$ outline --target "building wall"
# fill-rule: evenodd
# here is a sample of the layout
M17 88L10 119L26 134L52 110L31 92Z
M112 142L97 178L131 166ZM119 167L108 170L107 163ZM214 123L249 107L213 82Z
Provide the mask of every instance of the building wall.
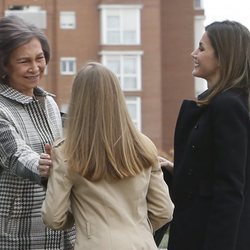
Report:
M78 71L87 61L102 61L101 51L123 51L142 52L141 61L141 75L142 83L141 90L137 91L124 91L125 96L137 96L141 98L141 130L152 139L159 149L164 151L169 152L173 146L173 141L174 129L178 112L183 98L194 98L195 94L194 85L194 80L191 74L192 68L192 62L190 54L194 47L195 30L194 22L197 12L194 8L192 0L80 0L4 0L0 0L0 15L3 16L6 9L11 5L37 5L47 12L47 27L45 31L50 41L52 49L52 58L48 68L48 73L42 81L42 86L47 90L56 94L56 100L60 108L68 103L74 75L61 76L60 71L60 57L76 57ZM100 5L115 5L141 5L141 43L137 45L118 45L114 46L101 44ZM60 11L74 11L76 14L76 29L61 29L59 19L60 15ZM203 10L199 10L199 16L204 15Z
M162 56L161 43L161 1L155 0L157 1L151 0L144 4L142 15L142 42L144 54L143 59L143 78L142 101L143 99L142 112L143 116L142 120L143 128L143 132L150 136L150 137L159 147L162 143L163 138L162 131L162 107L161 91L162 81L162 67L161 60Z
M162 81L163 129L162 133L164 137L162 144L164 149L170 149L173 144L173 134L178 112L182 101L184 99L194 98L194 81L191 74L192 68L192 62L190 54L194 46L194 12L193 1L172 0L168 1L162 1L162 59Z

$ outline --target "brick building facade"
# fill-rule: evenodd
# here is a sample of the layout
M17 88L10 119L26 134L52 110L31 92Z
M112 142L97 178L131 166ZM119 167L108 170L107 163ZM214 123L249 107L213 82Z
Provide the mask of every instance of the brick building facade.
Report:
M159 149L168 152L173 146L173 136L176 119L182 99L195 97L195 83L191 73L193 65L190 54L195 45L195 37L203 28L204 11L201 7L201 2L192 0L47 0L0 0L0 16L12 14L19 15L43 29L49 38L52 50L52 57L41 85L47 90L56 94L56 100L62 111L66 110L70 95L70 91L75 73L88 61L98 61L110 67L119 77L126 99L132 119L138 128L152 139Z

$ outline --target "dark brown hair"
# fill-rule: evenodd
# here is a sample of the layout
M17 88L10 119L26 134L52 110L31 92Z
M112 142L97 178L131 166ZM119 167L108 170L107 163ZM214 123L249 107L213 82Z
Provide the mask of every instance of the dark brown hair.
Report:
M220 67L220 77L216 84L212 86L209 90L209 94L203 99L197 102L201 105L204 104L209 104L212 98L218 94L226 90L233 88L240 88L244 90L249 93L250 75L250 33L248 29L243 25L239 23L234 21L230 21L226 20L221 22L214 22L209 25L205 27L205 32L206 31L210 41L215 53L215 55L218 59Z

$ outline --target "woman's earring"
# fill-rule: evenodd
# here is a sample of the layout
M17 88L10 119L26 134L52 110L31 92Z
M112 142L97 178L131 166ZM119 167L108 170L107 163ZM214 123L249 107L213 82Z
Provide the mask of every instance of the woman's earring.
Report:
M8 76L9 75L5 74L3 76L2 74L1 80L2 78L2 83L7 84L8 82Z

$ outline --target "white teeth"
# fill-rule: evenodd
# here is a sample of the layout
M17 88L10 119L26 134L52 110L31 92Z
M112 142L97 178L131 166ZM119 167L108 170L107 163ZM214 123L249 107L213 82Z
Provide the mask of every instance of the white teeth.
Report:
M39 76L31 76L27 77L28 79L33 80L38 79Z

